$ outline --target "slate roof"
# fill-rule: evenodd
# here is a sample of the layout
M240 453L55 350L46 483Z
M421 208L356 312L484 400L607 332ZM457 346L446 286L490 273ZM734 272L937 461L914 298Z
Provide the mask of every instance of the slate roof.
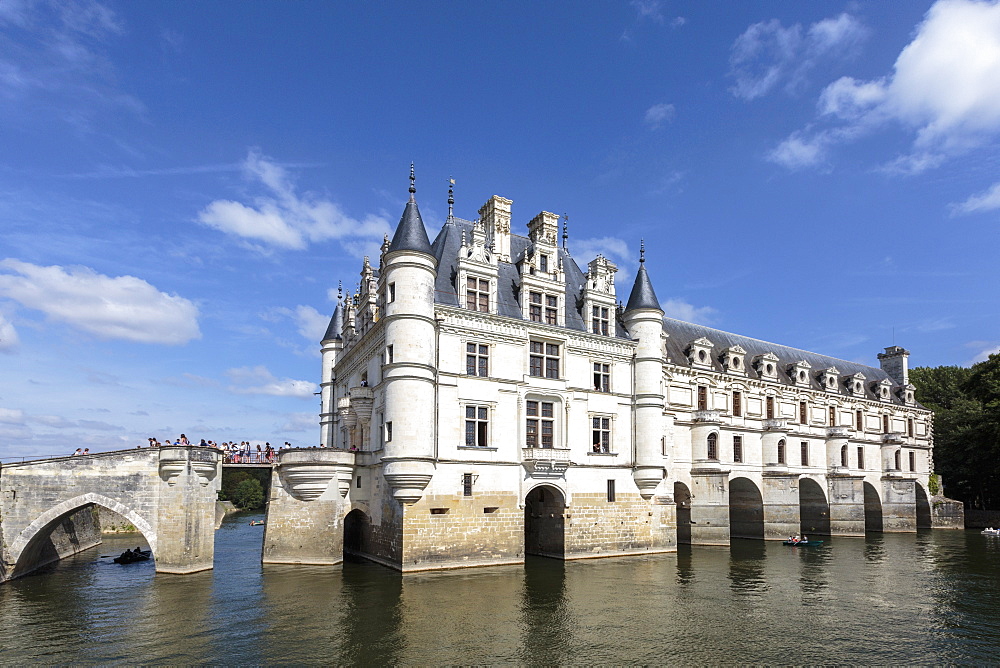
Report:
M432 254L432 250L425 227L419 212L415 199L411 196L405 207L391 242L390 251L404 250L417 251Z
M321 341L332 340L341 340L343 327L343 309L342 304L339 299L328 327Z
M626 307L626 311L637 309L653 309L662 311L647 273L644 262L641 261Z
M901 404L902 400L894 393L898 384L882 369L748 337L734 334L708 327L664 317L664 330L668 337L666 344L667 356L673 365L688 367L692 366L685 352L692 341L704 337L713 343L712 369L718 372L724 372L720 359L721 350L737 345L746 350L745 365L746 375L732 374L734 380L742 377L753 379L761 378L752 364L753 357L773 352L777 359L777 383L794 387L795 383L788 373L788 367L801 359L811 364L809 389L820 392L826 391L819 381L819 372L835 366L839 373L838 395L850 398L853 394L848 393L842 382L843 378L859 372L865 375L863 398L871 400L881 400L872 390L872 385L888 378L893 384L893 390L890 396L892 403Z

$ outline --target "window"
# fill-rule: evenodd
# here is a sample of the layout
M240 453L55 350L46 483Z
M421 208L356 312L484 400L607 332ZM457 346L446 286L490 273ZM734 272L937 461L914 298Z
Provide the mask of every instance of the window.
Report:
M828 411L829 415L829 426L837 426L836 411L836 407L829 407Z
M697 410L708 410L707 386L698 386L697 391Z
M889 433L890 429L890 422L889 417L886 413L882 416L883 428L883 433Z
M615 502L615 480L607 480L607 502Z
M807 441L802 441L800 445L801 455L801 466L809 466L809 445Z
M778 464L786 464L785 446L785 442L783 439L778 441L777 448L777 454Z
M735 435L733 438L733 461L737 463L743 463L743 438L739 435Z
M593 363L593 370L594 390L600 392L610 392L610 365L606 363Z
M544 254L539 254L539 270L542 272L549 272L549 260L548 255Z
M596 453L610 453L610 436L611 420L607 417L592 417L592 450Z
M553 447L554 422L554 406L553 402L530 400L526 402L527 419L526 424L526 447L536 447L549 448Z
M914 472L916 471L915 452L912 451L908 453L909 465L909 471Z
M907 423L907 434L911 439L914 435L914 421L912 418L908 418Z
M807 402L803 401L799 401L799 424L808 424L808 409Z
M489 351L489 346L484 344L472 343L467 343L466 373L471 376L488 377L489 373L488 355Z
M742 393L739 391L734 391L732 397L732 415L737 417L742 416Z
M467 277L466 303L467 309L484 312L489 312L489 298L490 284L488 280L474 277Z
M360 489L361 487L361 476L357 476L356 479L356 488Z
M391 283L388 285L387 296L387 302L394 302L395 298L395 283Z
M390 421L385 423L385 442L392 442L392 422Z
M857 449L857 468L861 470L865 469L864 452L864 447L860 445Z
M774 397L768 396L765 403L766 409L765 415L766 419L774 419L775 414L774 405Z
M557 317L558 300L556 296L546 295L545 321L546 324L554 325L558 324Z
M841 462L841 466L845 468L849 466L848 459L848 447L846 444L842 446L840 456Z
M856 430L860 432L864 430L864 418L863 411L859 409L860 410L856 410L855 420L855 424Z
M529 292L529 320L533 322L542 322L542 293L538 292Z
M393 345L389 345L386 349L386 353L385 358L386 364L393 364L394 360L394 352Z
M592 331L594 334L609 335L609 311L608 307L592 306Z
M473 474L469 473L463 473L463 496L472 496Z
M895 470L901 470L901 451L896 449L894 457L894 466Z
M489 445L488 436L488 420L489 410L487 406L469 405L465 407L465 446L470 447L485 447Z
M529 376L542 377L555 379L559 378L559 345L535 341L530 341L529 369Z
M718 460L718 433L711 433L707 439L707 458L710 460Z

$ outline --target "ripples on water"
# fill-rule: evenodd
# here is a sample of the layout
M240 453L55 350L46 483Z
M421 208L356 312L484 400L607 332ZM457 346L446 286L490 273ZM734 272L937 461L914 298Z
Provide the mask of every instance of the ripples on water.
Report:
M215 571L185 576L155 575L152 562L121 566L101 558L135 546L136 536L106 537L104 545L47 568L45 572L0 586L0 663L428 664L713 663L994 663L1000 643L1000 566L1000 540L971 532L944 531L831 539L821 548L789 548L779 544L735 539L731 548L682 546L676 555L568 562L531 558L526 565L407 575L363 561L350 561L341 567L260 566L261 528L247 525L258 514L230 516L217 534Z

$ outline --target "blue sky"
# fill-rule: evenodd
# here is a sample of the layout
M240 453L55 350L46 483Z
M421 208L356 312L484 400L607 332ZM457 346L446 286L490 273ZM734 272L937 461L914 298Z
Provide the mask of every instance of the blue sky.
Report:
M418 203L432 235L446 217L447 178L456 179L456 215L469 219L493 193L512 198L516 231L541 210L569 214L570 251L583 264L600 251L619 264L619 295L626 299L644 238L650 275L668 315L876 366L876 353L894 343L912 350L911 365L971 364L1000 347L997 257L1000 214L1000 7L996 2L663 2L579 3L63 2L0 0L0 459L133 446L152 436L317 444L318 341L332 312L338 280L353 290L364 254L373 255L403 210L410 161L416 163Z

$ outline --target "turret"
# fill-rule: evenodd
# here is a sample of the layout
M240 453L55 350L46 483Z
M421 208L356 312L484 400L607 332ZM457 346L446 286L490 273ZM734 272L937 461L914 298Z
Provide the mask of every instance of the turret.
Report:
M410 196L389 247L382 259L381 289L385 298L385 343L392 362L384 367L383 380L385 388L383 475L393 490L393 496L403 503L413 503L420 499L434 472L434 438L434 394L437 339L434 317L434 284L436 276L436 261L416 203L413 169L411 164Z
M328 447L335 447L337 443L337 424L338 420L334 370L343 349L343 319L344 310L342 299L342 286L338 286L337 304L326 332L321 342L322 371L321 376L321 402L320 423L321 431L320 442Z
M624 313L624 323L632 339L636 341L634 404L635 461L633 477L643 497L649 499L665 476L662 452L664 398L662 388L662 362L661 343L663 335L663 314L644 265L644 245L640 251L640 265Z

